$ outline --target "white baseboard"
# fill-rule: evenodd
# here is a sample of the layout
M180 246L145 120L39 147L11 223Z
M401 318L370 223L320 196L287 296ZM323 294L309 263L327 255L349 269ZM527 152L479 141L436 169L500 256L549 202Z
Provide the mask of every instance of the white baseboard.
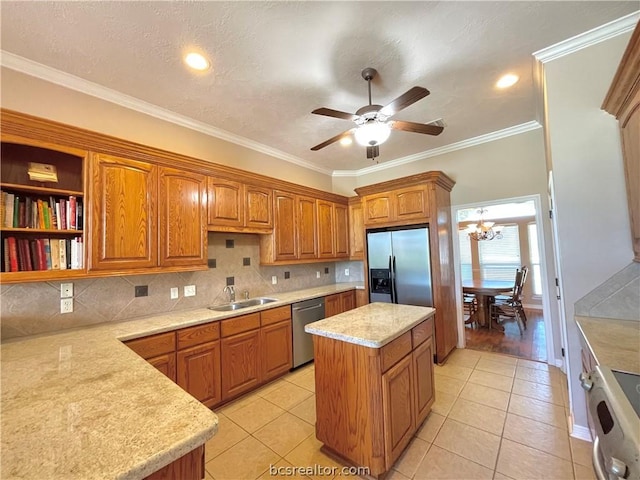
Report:
M588 427L581 426L573 424L572 429L570 436L585 441L592 442L591 433Z

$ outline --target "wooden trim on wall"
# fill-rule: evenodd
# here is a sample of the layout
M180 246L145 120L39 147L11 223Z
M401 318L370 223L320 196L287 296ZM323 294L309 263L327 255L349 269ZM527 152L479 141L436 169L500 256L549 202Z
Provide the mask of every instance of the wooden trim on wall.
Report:
M638 23L627 46L608 92L602 104L602 109L613 115L618 119L634 97L636 92L640 87L640 23Z
M455 181L448 176L444 172L438 171L429 171L405 177L356 188L355 190L358 196L362 196L399 189L413 185L428 182L432 182L440 186L450 192L455 184Z

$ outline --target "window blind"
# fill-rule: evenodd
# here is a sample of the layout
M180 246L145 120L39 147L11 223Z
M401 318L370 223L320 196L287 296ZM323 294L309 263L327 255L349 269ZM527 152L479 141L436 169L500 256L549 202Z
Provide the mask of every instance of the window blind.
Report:
M481 278L485 280L508 281L514 281L516 270L522 266L520 254L519 233L518 225L513 225L505 225L502 230L502 238L478 242L478 249L481 274Z

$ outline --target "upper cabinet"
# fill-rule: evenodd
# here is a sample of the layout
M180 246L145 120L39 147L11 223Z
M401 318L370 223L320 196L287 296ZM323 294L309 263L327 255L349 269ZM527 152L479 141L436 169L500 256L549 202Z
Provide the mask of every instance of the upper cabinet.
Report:
M224 231L252 233L270 233L273 228L272 203L272 190L268 188L246 184L239 182L209 177L208 182L208 229L212 231Z
M185 267L206 265L206 179L203 175L168 167L159 167L153 164L102 154L93 154L91 164L91 177L90 192L92 200L90 263L89 270L114 271L160 267Z
M361 199L358 197L353 197L349 199L348 213L349 221L349 255L351 260L364 260L364 241L365 235L363 211Z
M156 211L158 179L158 168L152 164L100 154L94 154L91 161L91 175L90 190L92 199L90 265L90 270L113 270L156 267L158 263L158 225Z
M201 174L168 167L160 167L159 172L160 239L160 266L174 267L181 266L205 266L207 262L206 198L206 177Z
M426 185L417 185L368 195L363 198L362 205L363 203L364 225L373 225L395 223L401 224L407 221L414 220L427 220L429 216L428 191Z
M640 262L640 26L636 26L635 30L623 56L609 91L603 103L603 108L618 119L621 133L630 220L634 261Z
M0 224L2 256L2 272L0 279L3 283L58 279L87 275L84 251L85 185L84 174L87 151L4 133L12 129L4 124L1 147L2 165L1 173Z

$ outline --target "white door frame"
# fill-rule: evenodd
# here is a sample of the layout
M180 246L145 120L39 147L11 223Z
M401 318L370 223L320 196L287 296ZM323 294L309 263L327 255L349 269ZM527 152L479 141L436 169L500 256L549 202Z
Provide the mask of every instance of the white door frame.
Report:
M539 194L507 198L497 200L477 202L470 204L452 206L452 230L455 234L453 244L455 272L454 276L457 305L462 305L462 290L460 266L460 254L458 237L457 216L459 210L473 208L511 203L517 203L527 201L533 201L535 206L535 220L537 227L537 240L540 257L542 292L542 305L545 328L545 335L547 346L547 363L556 365L554 338L552 326L550 299L555 292L549 292L548 272L553 271L548 268L545 246L545 228L542 218L542 212L541 199ZM463 309L459 307L457 312L458 326L458 348L465 348L465 338Z

